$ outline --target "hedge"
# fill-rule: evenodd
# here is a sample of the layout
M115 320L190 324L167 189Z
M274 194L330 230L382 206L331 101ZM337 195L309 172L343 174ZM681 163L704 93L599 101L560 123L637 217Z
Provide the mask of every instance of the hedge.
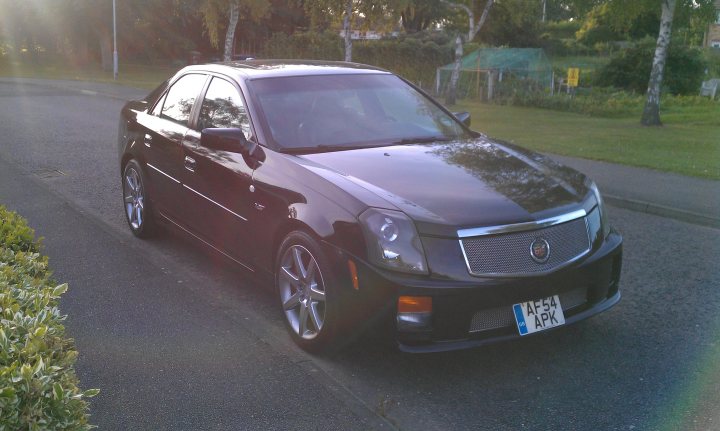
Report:
M40 242L35 240L34 232L21 217L0 205L0 431L11 430L87 430L95 427L88 424L88 404L86 400L99 392L95 389L80 391L73 366L78 354L71 339L66 338L62 322L66 316L61 315L58 305L59 298L67 289L67 284L56 285L51 278L47 257L40 255Z
M372 41L353 41L353 61L376 66L389 70L409 80L426 88L434 87L436 68L453 62L454 50L453 42L450 38L430 34L424 35L405 36L395 39L388 39ZM262 56L269 58L331 60L338 61L344 59L344 44L342 38L332 32L317 33L312 32L289 34L275 33L264 46ZM465 47L467 53L478 47L474 44Z

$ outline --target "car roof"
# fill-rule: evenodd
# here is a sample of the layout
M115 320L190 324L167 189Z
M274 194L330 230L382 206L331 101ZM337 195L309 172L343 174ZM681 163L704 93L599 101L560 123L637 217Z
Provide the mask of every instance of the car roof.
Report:
M180 72L199 71L216 72L225 74L236 75L245 79L277 77L321 75L356 74L390 74L386 70L358 63L309 60L246 60L188 66Z

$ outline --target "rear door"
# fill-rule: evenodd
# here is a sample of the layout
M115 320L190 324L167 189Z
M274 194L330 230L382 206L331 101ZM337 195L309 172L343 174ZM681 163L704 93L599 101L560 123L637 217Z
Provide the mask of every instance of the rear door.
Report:
M239 261L248 261L248 219L252 209L250 200L253 170L246 162L241 154L207 148L200 145L201 131L206 128L237 128L242 130L248 140L255 140L244 100L238 87L228 79L215 76L212 77L200 106L197 123L193 130L188 131L184 144L185 161L186 163L182 178L188 203L186 211L194 231L216 247Z
M204 87L208 77L204 74L193 73L182 76L173 84L150 113L138 118L138 122L144 129L144 148L146 171L151 180L153 201L163 214L175 220L183 221L183 192L181 183L184 166L184 157L182 143L188 131L197 100Z

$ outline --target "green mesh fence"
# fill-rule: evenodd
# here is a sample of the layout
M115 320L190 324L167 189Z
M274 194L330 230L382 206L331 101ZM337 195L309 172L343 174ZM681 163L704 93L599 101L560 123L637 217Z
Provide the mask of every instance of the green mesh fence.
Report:
M458 82L457 91L458 98L475 97L486 98L488 94L488 87L492 86L493 92L496 96L511 91L532 91L549 90L552 85L552 67L543 50L534 48L483 48L466 55L461 62L461 70ZM437 69L435 88L437 94L446 94L454 67L454 63L450 63Z

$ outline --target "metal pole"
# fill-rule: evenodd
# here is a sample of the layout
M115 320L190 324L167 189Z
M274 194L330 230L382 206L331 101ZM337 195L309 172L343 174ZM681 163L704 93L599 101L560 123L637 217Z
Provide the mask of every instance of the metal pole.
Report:
M113 72L114 80L118 80L118 62L117 41L116 15L116 0L113 0Z

